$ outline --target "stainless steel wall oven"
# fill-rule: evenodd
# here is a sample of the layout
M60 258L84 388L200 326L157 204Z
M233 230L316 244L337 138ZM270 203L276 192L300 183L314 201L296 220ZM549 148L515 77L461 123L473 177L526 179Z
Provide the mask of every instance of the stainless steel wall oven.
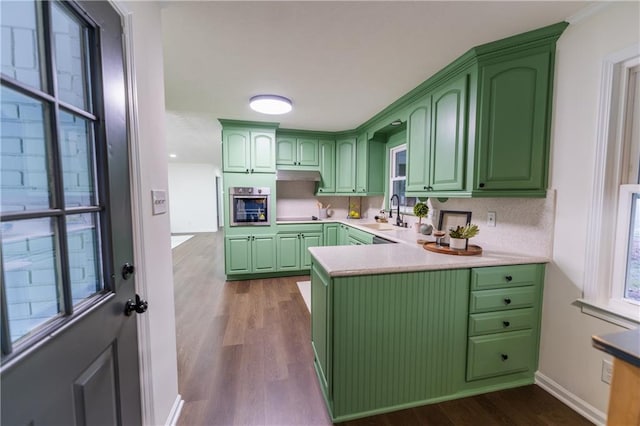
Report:
M270 226L270 187L229 187L230 199L230 226L255 226L257 225Z

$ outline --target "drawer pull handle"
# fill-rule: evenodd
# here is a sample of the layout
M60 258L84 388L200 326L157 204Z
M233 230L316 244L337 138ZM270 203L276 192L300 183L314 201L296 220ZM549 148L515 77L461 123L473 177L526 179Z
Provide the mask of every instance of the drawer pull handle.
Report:
M508 355L506 354L501 354L502 361L504 361L508 360Z
M507 305L511 304L511 299L509 298L504 298L504 303Z
M505 276L505 278L507 282L511 282L513 279L514 278L510 275L506 275L508 276Z
M503 325L505 328L510 326L510 322L508 321L503 321Z

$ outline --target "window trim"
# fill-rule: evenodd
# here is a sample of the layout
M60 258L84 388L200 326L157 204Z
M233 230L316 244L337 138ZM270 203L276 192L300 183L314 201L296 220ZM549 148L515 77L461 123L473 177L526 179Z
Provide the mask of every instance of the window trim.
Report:
M583 297L577 301L582 307L582 312L627 328L636 328L640 322L640 310L633 308L631 302L616 303L613 295L614 285L612 280L616 246L616 225L611 218L618 218L619 192L622 181L624 150L624 124L623 113L625 109L626 77L631 68L633 59L640 57L640 45L635 44L604 58L600 94L600 105L597 126L593 187L594 191L592 197L587 229L591 231L587 234L583 288ZM610 206L615 206L613 212ZM614 288L619 290L619 285Z
M392 175L395 169L395 154L399 151L404 151L408 154L407 142L404 142L394 146L388 148L389 156L389 166L387 178L388 180L388 185L389 199L388 203L389 209L395 208L391 203L390 199L393 194L392 192L393 186L393 182L399 180L405 180L405 195L404 193L405 200L407 200L406 191L406 181L407 177L405 173L404 179L394 179ZM405 205L400 205L400 213L403 215L413 215L413 207ZM407 167L408 165L408 156L407 158Z

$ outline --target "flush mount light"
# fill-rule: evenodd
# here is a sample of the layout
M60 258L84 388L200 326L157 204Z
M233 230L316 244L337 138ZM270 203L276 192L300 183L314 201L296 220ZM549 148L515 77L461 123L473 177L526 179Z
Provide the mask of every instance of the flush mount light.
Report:
M402 124L402 121L400 120L395 120L390 123L393 126L397 126Z
M261 113L273 115L284 114L290 112L292 109L292 101L282 96L274 95L258 95L250 98L250 107L254 110Z
M173 153L170 153L169 156L171 158L177 158L177 155Z

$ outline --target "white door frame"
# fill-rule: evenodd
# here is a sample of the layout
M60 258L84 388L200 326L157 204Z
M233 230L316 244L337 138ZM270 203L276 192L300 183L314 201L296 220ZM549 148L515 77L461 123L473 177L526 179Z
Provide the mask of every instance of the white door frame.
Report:
M136 294L148 294L148 287L145 272L148 268L143 248L145 233L142 205L148 200L143 196L142 181L142 172L140 166L140 157L141 150L139 136L139 127L135 59L133 39L133 14L127 9L126 4L118 0L110 0L111 5L122 17L125 71L127 90L128 116L129 122L128 136L130 143L130 171L134 257L137 272L136 277ZM166 425L175 425L179 416L184 402L178 393L176 399L167 419L156 419L154 403L150 332L151 325L149 319L150 315L137 315L140 375L142 416L143 425L158 425L166 421Z

